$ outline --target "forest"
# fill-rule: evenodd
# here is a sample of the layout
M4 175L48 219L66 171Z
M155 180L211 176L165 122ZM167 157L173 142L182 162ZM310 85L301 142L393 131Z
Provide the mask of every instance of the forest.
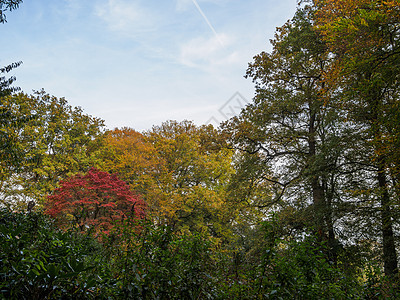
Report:
M128 127L108 129L102 119L87 114L79 107L72 107L66 99L51 95L42 90L28 94L20 90L10 71L20 66L21 62L12 63L0 69L0 298L8 299L395 299L400 297L398 262L400 242L400 86L400 5L399 0L301 0L293 17L277 29L271 40L271 51L256 54L243 74L254 83L255 97L238 115L224 122L217 128L188 121L168 120L142 133ZM0 0L0 23L6 23L6 15L22 5L22 0Z

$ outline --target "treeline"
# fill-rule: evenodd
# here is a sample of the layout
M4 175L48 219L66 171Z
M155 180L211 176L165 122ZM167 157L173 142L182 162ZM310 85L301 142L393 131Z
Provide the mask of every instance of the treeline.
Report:
M14 78L1 77L0 145L1 259L0 271L2 296L6 298L59 298L70 294L77 298L192 299L319 299L323 298L348 299L396 298L400 295L398 274L400 169L399 49L400 9L399 1L303 0L292 19L276 30L271 51L257 54L245 73L255 83L256 95L253 102L218 128L208 125L197 126L191 121L168 121L145 132L138 132L130 128L107 130L103 121L69 105L65 99L51 96L42 91L29 96L12 87ZM16 63L0 70L4 74L21 63Z
M249 66L246 75L254 81L256 88L255 100L240 115L222 125L235 148L244 151L239 163L238 185L249 184L243 189L250 191L268 190L271 195L269 201L260 203L262 207L268 206L285 220L288 233L294 237L302 234L305 228L311 228L321 241L326 241L331 249L331 259L336 262L340 249L350 246L368 245L368 252L379 249L383 262L385 275L398 274L395 229L398 225L399 173L399 108L398 94L399 64L399 5L397 1L307 1L306 5L299 8L293 19L278 29L272 42L273 50L269 53L260 53ZM254 196L253 203L258 204L260 197ZM242 181L240 173L250 180Z

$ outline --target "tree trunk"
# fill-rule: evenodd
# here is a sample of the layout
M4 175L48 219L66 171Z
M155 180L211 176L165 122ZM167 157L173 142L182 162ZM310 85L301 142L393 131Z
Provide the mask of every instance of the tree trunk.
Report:
M311 173L311 184L313 205L314 207L315 229L318 235L320 241L326 240L325 228L324 224L325 214L325 202L324 191L319 181L320 179L319 175L315 173L315 170L313 170L315 167L316 149L317 143L315 139L316 131L315 125L316 119L316 113L311 112L310 116L309 129L309 138L308 142L309 152L309 163L308 167L310 168L309 172Z
M382 236L383 240L383 253L384 269L385 275L390 276L398 273L397 260L397 256L394 242L393 225L391 216L390 199L389 194L387 188L387 182L385 170L384 165L384 160L380 155L378 158L378 172L377 176L379 189L380 193L381 215Z
M381 125L382 124L380 120L383 118L381 98L380 94L376 89L372 89L370 98L374 100L371 103L371 127L374 140L375 154L377 165L378 197L379 196L381 211L381 224L383 248L383 253L384 271L385 275L390 276L398 273L397 262L397 256L394 242L393 225L391 214L390 199L388 188L386 169L386 158L382 151L384 148L382 136Z

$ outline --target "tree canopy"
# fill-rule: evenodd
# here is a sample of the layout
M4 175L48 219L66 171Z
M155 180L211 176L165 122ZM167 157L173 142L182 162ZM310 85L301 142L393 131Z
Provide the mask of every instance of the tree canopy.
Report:
M12 121L2 128L2 132L9 141L13 141L13 152L19 154L17 163L7 160L2 160L2 175L3 203L16 203L27 198L32 198L41 203L57 186L60 180L79 172L87 171L94 163L95 158L90 154L96 149L99 139L102 135L104 125L102 120L83 113L82 109L78 107L74 108L69 105L65 99L51 96L42 91L32 95L22 93L16 94L3 98L3 106L16 119L25 121L21 123Z
M19 92L13 85L15 78L6 76L18 63L0 69L0 297L28 299L81 297L85 298L168 299L395 299L400 297L398 263L400 212L400 141L399 68L400 6L398 1L334 0L300 1L294 17L276 29L270 51L262 51L249 63L245 77L252 80L255 87L255 98L241 112L216 128L211 125L197 125L191 121L168 120L143 132L127 127L107 129L103 120L84 113L83 108L70 106L66 99L52 96L42 90L31 95ZM0 24L6 21L4 13L16 9L22 1L0 1Z

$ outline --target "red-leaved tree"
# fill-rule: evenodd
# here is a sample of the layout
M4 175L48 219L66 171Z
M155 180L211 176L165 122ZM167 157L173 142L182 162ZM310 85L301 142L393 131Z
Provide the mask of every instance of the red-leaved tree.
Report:
M142 199L131 191L125 182L117 178L117 176L92 168L85 175L79 174L71 177L67 180L60 183L60 187L56 189L52 195L48 196L46 213L55 218L63 228L71 224L79 228L83 231L90 229L97 233L102 232L107 234L114 224L128 218L140 219L144 218L145 214L146 205Z

